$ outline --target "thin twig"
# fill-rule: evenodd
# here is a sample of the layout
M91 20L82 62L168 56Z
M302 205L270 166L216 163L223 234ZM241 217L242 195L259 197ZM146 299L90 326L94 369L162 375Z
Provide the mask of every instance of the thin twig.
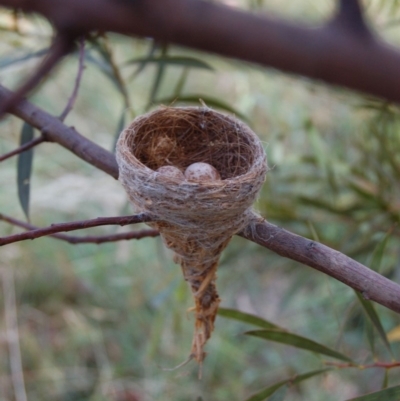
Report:
M123 233L106 235L100 236L87 236L79 237L71 236L60 234L55 234L51 236L53 237L65 241L71 244L81 244L86 243L101 244L110 242L114 242L126 240L133 240L131 239L139 240L143 238L154 237L159 236L159 231L152 229L146 229L142 230Z
M6 333L9 350L11 375L14 391L16 401L27 401L22 364L21 352L19 342L19 334L17 316L15 289L13 274L13 270L4 268L0 270L2 278L2 283L4 298L4 311L5 317Z
M378 361L371 364L363 365L364 364L346 363L338 363L329 361L325 361L324 364L330 366L334 366L341 369L344 368L351 368L366 369L377 368L390 369L400 367L400 363L399 361L389 362L380 362Z
M105 235L99 236L73 236L62 234L53 234L49 235L50 237L65 241L72 244L92 243L96 244L100 244L108 242L114 242L123 240L140 239L147 237L155 237L159 235L158 231L154 229L143 229L145 230L134 231L122 233ZM0 213L0 220L7 222L10 224L30 230L37 230L41 228Z
M64 121L66 117L72 109L76 100L80 84L84 69L85 46L85 41L84 37L81 37L79 43L79 53L78 70L73 91L70 97L64 110L61 114L59 118L62 121Z
M17 148L12 151L0 156L0 162L1 162L11 157L21 153L34 147L38 145L43 142L47 141L47 139L43 135L39 137L32 140Z
M372 31L368 27L365 21L363 14L362 8L359 0L339 0L339 9L337 14L332 20L330 26L340 31L347 30L351 36L351 34L360 36L364 36L366 38L372 38Z
M0 105L0 117L6 112L12 109L19 101L39 84L42 79L48 75L53 68L66 54L70 52L73 46L73 42L70 38L59 35L55 39L47 55L36 71L29 77L25 83L21 85L19 89L10 96L2 101Z
M0 237L0 246L21 241L30 239L31 240L61 232L65 232L94 227L106 225L118 225L122 226L144 222L148 222L152 220L151 216L142 213L136 215L116 217L105 217L88 220L64 223L54 224L48 227L32 230L25 232L4 237ZM3 215L1 215L1 219L5 220Z

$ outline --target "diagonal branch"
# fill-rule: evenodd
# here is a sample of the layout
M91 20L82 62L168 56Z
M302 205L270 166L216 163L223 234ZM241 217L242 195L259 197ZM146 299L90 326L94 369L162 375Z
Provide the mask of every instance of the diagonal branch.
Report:
M105 235L99 236L73 236L62 234L50 234L50 237L65 241L71 244L76 244L89 243L100 244L108 242L114 242L124 240L130 240L134 239L138 240L147 237L155 237L159 235L158 231L154 229L143 229L145 230L134 231L122 233ZM0 214L0 220L4 221L10 224L24 228L28 230L37 230L40 228L33 225L2 214Z
M310 28L269 17L248 13L220 4L203 0L143 0L139 1L79 0L33 0L29 1L15 0L0 0L0 5L40 13L54 23L59 30L81 34L92 31L113 32L144 37L150 37L162 42L172 43L247 61L320 80L332 84L345 86L352 89L383 97L391 101L400 102L400 52L378 40L370 33L363 21L358 1L354 0L341 0L341 7L333 22L319 28Z
M322 244L289 232L268 222L259 216L253 214L253 219L245 230L239 235L273 251L281 256L289 258L316 269L340 281L361 293L363 297L377 302L400 314L400 285L392 281L345 255Z

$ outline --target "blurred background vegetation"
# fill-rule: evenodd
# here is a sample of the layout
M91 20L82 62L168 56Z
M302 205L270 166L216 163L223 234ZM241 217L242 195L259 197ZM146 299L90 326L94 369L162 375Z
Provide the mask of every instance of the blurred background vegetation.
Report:
M133 118L160 104L199 104L199 97L212 108L229 111L243 118L263 140L271 169L256 207L270 221L296 233L317 240L348 255L399 283L400 231L400 113L396 105L238 61L142 39L109 35L93 38L85 45L85 69L77 101L65 122L105 148L113 150L117 133ZM203 379L199 381L194 363L172 372L161 369L177 365L187 357L191 344L193 319L185 313L192 304L191 296L179 270L158 238L101 245L71 245L49 238L5 246L0 252L1 271L12 271L14 276L24 379L29 401L50 400L182 401L245 400L256 391L297 374L323 368L329 357L242 334L254 326L219 316L203 368ZM395 313L375 305L386 336L369 319L352 289L316 271L276 255L236 236L222 256L217 279L223 306L250 313L339 351L361 364L399 359L399 317ZM35 148L30 197L30 221L42 227L52 223L131 213L124 190L117 182L53 143L46 143ZM0 82L12 89L36 66L50 43L52 30L46 21L36 16L13 18L11 12L0 12ZM274 394L274 400L341 401L400 383L399 370L347 368L335 369ZM297 0L285 3L275 0L225 0L227 4L260 13L264 12L313 25L322 24L335 9L335 1ZM55 116L61 113L71 94L78 67L78 52L68 57L31 97L33 102ZM363 1L371 27L392 44L400 45L400 1ZM0 164L0 212L24 220L24 213L18 203L16 157ZM4 315L4 293L0 292L0 401L14 400ZM18 147L22 122L13 116L1 121L0 155ZM0 221L0 235L9 235L20 230ZM111 227L89 230L93 235L129 230ZM383 339L389 338L392 356Z

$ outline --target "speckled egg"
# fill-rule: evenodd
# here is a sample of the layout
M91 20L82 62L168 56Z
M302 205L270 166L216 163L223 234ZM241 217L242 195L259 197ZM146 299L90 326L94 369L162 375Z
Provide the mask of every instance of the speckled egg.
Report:
M185 177L183 173L176 167L172 166L163 166L159 168L156 171L159 175L161 179L170 179L174 181L184 181Z
M184 175L188 181L197 182L212 181L216 181L221 179L219 172L212 166L210 164L202 162L198 162L192 164L186 168Z

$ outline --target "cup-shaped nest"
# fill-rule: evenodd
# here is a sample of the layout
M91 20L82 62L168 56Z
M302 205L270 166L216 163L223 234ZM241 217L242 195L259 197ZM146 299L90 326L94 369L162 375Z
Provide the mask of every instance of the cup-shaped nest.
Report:
M206 107L195 107L181 108L164 107L137 118L122 133L117 144L117 159L120 171L119 178L137 212L147 212L153 216L152 226L158 228L165 244L175 252L177 262L181 264L185 279L190 283L196 302L196 332L192 350L193 355L200 363L204 357L203 346L211 334L219 300L215 287L216 270L220 254L234 234L243 229L248 221L251 207L265 179L267 168L265 153L258 137L245 125L237 119L214 111ZM193 181L188 177L187 168L198 162L206 163L216 169L220 178ZM174 167L165 170L166 165Z

